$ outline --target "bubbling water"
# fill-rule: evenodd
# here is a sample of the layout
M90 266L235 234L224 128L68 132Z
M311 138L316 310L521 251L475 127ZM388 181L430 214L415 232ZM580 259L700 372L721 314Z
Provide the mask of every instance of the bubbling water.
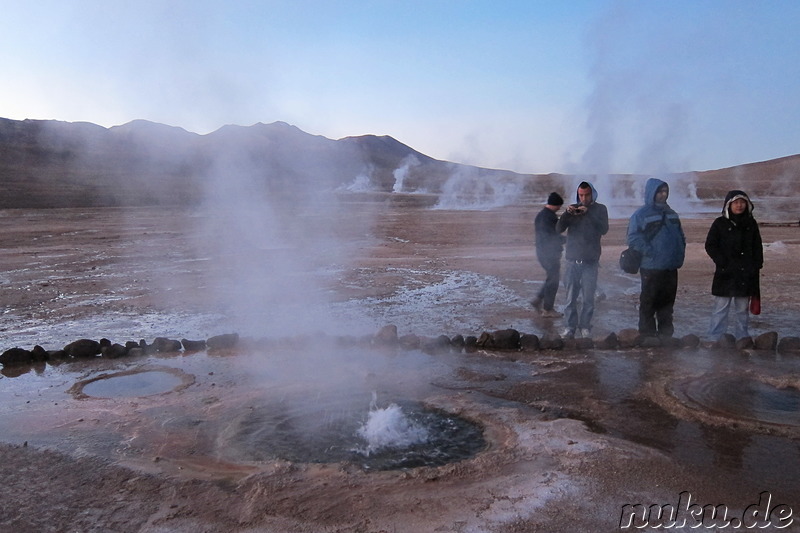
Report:
M401 407L393 403L385 408L372 408L365 423L358 430L356 434L368 443L365 449L357 450L368 457L371 453L384 449L400 449L427 442L429 437L427 429L421 426L406 416Z

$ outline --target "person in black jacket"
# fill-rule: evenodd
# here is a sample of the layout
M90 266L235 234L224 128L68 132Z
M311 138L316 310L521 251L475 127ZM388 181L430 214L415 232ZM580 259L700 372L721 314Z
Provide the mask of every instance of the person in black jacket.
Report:
M546 204L537 215L534 222L536 251L537 258L546 273L546 280L531 304L537 311L541 310L541 317L556 318L564 315L554 310L554 304L560 280L560 266L563 247L564 237L555 230L558 219L557 212L564 203L563 199L557 192L552 192L548 197Z
M608 213L606 206L597 202L597 191L589 182L581 182L577 189L577 203L569 205L558 221L556 229L559 233L567 232L565 256L565 283L567 304L564 309L566 326L561 336L572 339L576 334L580 337L587 338L591 337L591 323L594 313L599 264L599 260L602 252L601 239L609 230ZM582 305L579 310L578 300L582 300Z
M737 340L749 337L748 327L749 317L749 301L751 297L760 297L759 275L763 264L763 252L762 241L757 221L753 217L753 205L746 193L740 190L732 190L727 193L721 216L714 220L709 230L704 248L715 264L715 271L712 283L712 294L714 298L714 305L709 332L711 338L718 340L728 329L729 314L731 310L734 318L734 335Z

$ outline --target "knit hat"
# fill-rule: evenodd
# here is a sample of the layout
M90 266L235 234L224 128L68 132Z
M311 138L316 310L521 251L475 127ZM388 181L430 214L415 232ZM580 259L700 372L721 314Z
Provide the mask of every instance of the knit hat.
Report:
M556 192L552 192L548 197L547 201L547 205L561 206L564 202L562 197Z

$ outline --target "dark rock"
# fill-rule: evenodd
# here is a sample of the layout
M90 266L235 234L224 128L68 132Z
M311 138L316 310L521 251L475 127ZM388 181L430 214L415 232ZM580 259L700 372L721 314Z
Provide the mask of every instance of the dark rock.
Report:
M514 329L505 329L492 332L493 348L499 350L519 350L521 346L520 339L520 332Z
M636 345L645 348L657 348L663 346L662 339L656 336L644 335L640 335L637 340Z
M413 334L408 334L403 336L398 339L399 344L405 349L412 350L418 349L421 343L420 339L417 335Z
M49 353L40 345L36 345L31 351L31 354L33 361L46 361L50 359Z
M185 351L190 352L202 351L206 349L206 340L189 340L184 338L180 340Z
M171 353L176 352L181 350L181 342L177 340L162 337L158 337L154 339L153 344L157 352L164 353Z
M800 352L800 338L792 336L788 336L780 339L777 345L777 351L781 353L794 352Z
M731 334L725 333L714 343L713 348L720 350L725 350L734 349L736 346L736 341L735 337Z
M465 346L465 340L463 336L458 334L450 339L451 345L455 351L459 352L463 350Z
M227 334L223 334L211 337L206 341L208 349L217 350L234 348L238 344L239 338L238 333L231 333Z
M482 349L490 348L494 342L492 338L492 334L485 330L478 338L477 342L478 348L484 348Z
M693 334L687 334L681 338L681 345L685 348L697 348L700 344L700 339L697 335Z
M32 352L28 350L16 347L7 350L0 355L0 363L4 366L13 366L17 365L30 364L33 360Z
M397 329L396 325L386 325L377 332L374 336L372 340L376 344L383 345L387 345L389 346L398 344L398 336Z
M594 347L597 349L606 350L617 349L619 342L616 333L612 332L604 336L594 339Z
M478 349L478 338L475 336L467 336L465 338L464 351L467 353L475 353Z
M139 342L139 347L142 351L142 353L148 355L156 353L157 351L155 344L149 344L142 338Z
M143 348L139 347L135 347L127 350L127 355L130 357L140 357L145 355L145 351Z
M757 336L754 340L754 346L756 350L760 350L775 351L777 347L778 341L778 333L773 331L774 332L766 332L762 334Z
M80 339L69 344L64 347L64 351L71 357L76 358L91 358L97 356L100 352L101 347L99 342L91 339Z
M487 332L483 332L477 341L478 347L488 350L520 350L520 334L517 330L511 329L504 330L498 330L491 333Z
M736 349L743 350L754 349L754 343L752 338L748 336L737 340L735 344Z
M540 340L538 336L534 334L526 334L520 334L520 346L523 351L538 351L540 348Z
M628 348L632 348L638 345L640 339L640 335L637 329L627 328L620 331L617 335L619 347L624 349Z
M110 345L101 347L101 356L108 358L116 358L123 357L128 355L128 350L125 346L115 343Z
M433 339L429 339L422 343L422 349L425 353L432 354L438 354L450 352L453 349L449 337L445 335L441 335Z
M138 348L140 344L133 341L127 341L125 345L126 349L126 350L130 350L134 348Z
M541 350L559 350L563 349L565 345L564 340L560 336L547 334L539 339L539 345Z
M109 347L113 344L112 343L109 339L105 338L101 338L99 342L101 349L105 347Z
M674 349L681 348L683 345L682 339L671 337L660 337L662 347Z

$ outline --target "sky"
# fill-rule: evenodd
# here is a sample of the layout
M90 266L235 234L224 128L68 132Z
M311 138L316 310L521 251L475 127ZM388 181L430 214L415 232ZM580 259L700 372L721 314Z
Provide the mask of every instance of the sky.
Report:
M793 0L746 1L740 0L258 0L0 0L3 30L0 34L0 118L91 122L108 128L142 118L206 135L224 125L287 122L309 133L335 139L368 134L388 135L433 158L524 173L650 173L716 169L800 153L800 2Z

